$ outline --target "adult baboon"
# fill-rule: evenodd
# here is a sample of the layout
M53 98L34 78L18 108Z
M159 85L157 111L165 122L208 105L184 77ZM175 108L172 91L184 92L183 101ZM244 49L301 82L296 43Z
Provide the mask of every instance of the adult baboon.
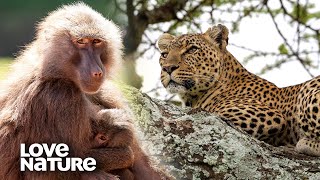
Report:
M130 120L125 116L119 116L115 109L109 109L119 107L116 96L103 94L114 93L108 90L100 90L105 78L113 74L113 70L120 60L122 52L122 44L119 30L114 24L86 5L79 3L73 5L65 6L49 14L38 26L35 40L17 58L14 69L9 78L7 85L0 95L0 179L76 179L83 178L104 179L111 178L109 172L119 173L126 179L134 178L139 179L146 177L158 179L162 176L149 165L148 158L141 150L133 134ZM91 173L71 172L20 172L20 159L19 148L21 143L28 145L35 143L65 143L70 147L69 157L94 157L97 162L97 170ZM117 124L118 117L127 118L122 120Z

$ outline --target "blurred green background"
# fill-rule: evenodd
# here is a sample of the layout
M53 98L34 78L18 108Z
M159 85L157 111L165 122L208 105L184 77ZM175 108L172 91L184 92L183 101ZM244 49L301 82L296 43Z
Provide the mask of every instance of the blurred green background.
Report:
M30 0L26 1L20 0L13 0L7 1L3 0L5 1L0 1L0 80L4 79L6 75L9 70L9 65L20 50L22 50L24 46L31 42L34 36L35 31L34 26L49 12L56 9L60 6L64 4L69 4L77 1L74 0ZM122 21L116 15L114 1L110 0L84 0L84 2L92 7L110 19L120 22Z
M9 67L12 61L12 58L0 58L0 81L4 79L6 76L9 70Z

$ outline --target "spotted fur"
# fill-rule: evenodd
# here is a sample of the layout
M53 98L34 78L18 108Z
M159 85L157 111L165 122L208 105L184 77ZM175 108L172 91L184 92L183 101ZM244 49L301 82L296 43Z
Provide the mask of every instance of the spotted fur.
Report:
M296 146L296 150L303 153L320 157L320 76L301 84L283 88L279 88L272 83L247 71L226 48L228 41L228 29L222 25L218 25L208 29L204 34L189 34L176 37L169 34L164 34L159 38L158 45L161 52L160 63L162 68L161 75L161 81L164 86L169 92L179 94L184 104L193 108L198 108L215 113L225 119L229 120L235 125L254 137L276 146L283 145L291 145Z

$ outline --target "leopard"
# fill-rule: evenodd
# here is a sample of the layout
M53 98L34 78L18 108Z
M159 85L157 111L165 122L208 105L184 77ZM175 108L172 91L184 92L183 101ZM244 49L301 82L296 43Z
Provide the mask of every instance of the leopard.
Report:
M211 27L203 33L192 33L175 36L168 33L161 34L157 42L157 47L160 52L161 82L165 88L169 93L178 94L183 104L194 109L198 109L216 114L220 118L229 122L235 127L259 140L263 141L274 146L287 146L293 148L296 152L311 156L320 156L320 76L314 78L301 84L285 87L278 87L273 83L250 72L227 50L229 30L225 25L219 24Z

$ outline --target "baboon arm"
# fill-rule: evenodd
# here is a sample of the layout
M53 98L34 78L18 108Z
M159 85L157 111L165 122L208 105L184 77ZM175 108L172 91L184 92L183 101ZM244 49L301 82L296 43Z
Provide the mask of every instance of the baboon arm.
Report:
M114 148L110 148L106 147L108 148L98 148L89 150L87 157L91 157L95 159L97 162L97 167L98 169L102 169L107 172L109 172L113 170L120 169L130 168L133 164L134 160L134 155L132 149L129 147Z
M174 179L167 174L159 168L158 168L153 164L152 163L147 155L146 155L138 144L138 142L136 142L132 147L134 150L134 154L135 158L134 163L131 169L131 170L135 177L138 177L138 179L143 179L162 180L169 180Z
M98 105L102 107L102 109L115 109L113 108L121 109L125 109L127 108L126 104L123 99L121 92L110 82L106 81L101 87L99 91L97 93L93 94L87 94L87 96L90 100L93 103Z
M107 173L103 171L99 170L99 171L92 172L88 172L81 174L80 180L107 180L105 179L110 180L119 180L119 178L117 176Z

